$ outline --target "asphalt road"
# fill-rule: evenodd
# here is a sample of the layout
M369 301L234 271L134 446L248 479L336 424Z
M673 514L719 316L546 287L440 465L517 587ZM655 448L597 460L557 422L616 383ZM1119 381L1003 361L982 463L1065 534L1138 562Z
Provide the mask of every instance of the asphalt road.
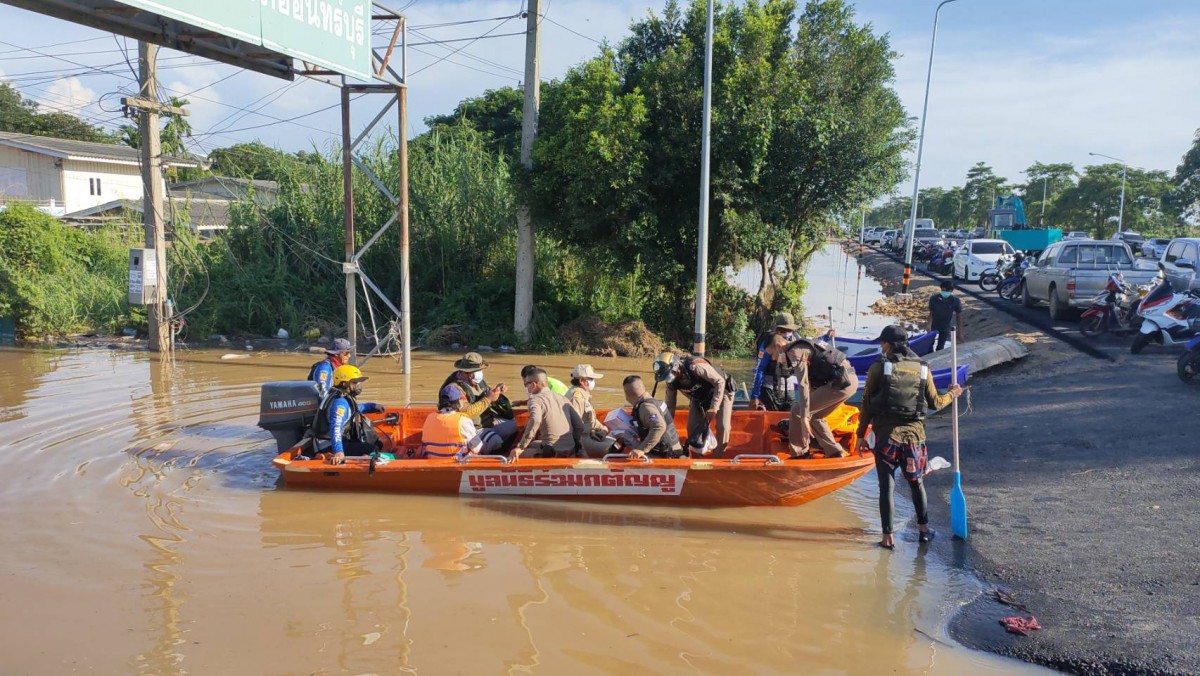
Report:
M1106 336L1097 341L1081 337L1074 322L1052 322L1045 307L1029 309L1011 302L1013 319L1062 336L1049 349L1085 341L1092 348L1051 363L1034 361L1000 367L971 380L971 410L959 420L963 484L968 503L971 534L967 544L948 537L948 493L954 475L947 471L933 473L927 480L935 525L944 535L935 541L935 550L968 567L1027 607L1027 614L982 596L951 620L951 634L967 645L1080 674L1196 674L1200 672L1200 449L1197 432L1200 389L1184 385L1175 375L1176 350L1150 345L1141 356L1128 353L1129 337ZM950 416L940 415L928 421L931 454L950 456ZM1003 616L1034 614L1044 628L1025 638L1005 633L996 620ZM916 545L903 539L897 554Z

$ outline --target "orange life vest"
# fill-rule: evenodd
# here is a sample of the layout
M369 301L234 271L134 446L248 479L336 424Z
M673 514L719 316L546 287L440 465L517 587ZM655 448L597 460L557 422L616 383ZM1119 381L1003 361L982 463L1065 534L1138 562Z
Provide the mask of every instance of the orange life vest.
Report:
M460 429L460 423L465 414L455 411L447 413L437 413L429 415L424 422L419 457L449 458L454 457L463 450L468 440L463 438Z

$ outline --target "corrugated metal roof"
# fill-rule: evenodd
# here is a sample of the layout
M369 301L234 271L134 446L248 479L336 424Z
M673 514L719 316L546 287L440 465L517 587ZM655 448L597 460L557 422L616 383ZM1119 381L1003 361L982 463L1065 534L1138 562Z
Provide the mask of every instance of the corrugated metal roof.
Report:
M90 142L11 132L0 132L0 144L33 152L66 159L74 159L94 161L103 161L140 164L140 150L123 145ZM163 157L164 164L176 166L199 166L201 162L198 158Z

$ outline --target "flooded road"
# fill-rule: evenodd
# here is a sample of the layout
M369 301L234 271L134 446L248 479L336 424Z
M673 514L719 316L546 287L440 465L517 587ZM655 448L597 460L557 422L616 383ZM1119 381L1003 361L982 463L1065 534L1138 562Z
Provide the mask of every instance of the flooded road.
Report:
M838 333L845 336L874 338L883 327L894 322L893 318L874 314L868 308L885 295L879 283L867 275L858 265L855 257L847 255L839 243L830 242L816 252L806 265L804 273L806 285L802 298L803 309L812 326L827 327L831 316ZM735 270L725 270L732 284L752 294L757 293L762 277L761 266L756 262L750 262Z
M874 476L814 503L794 508L701 509L556 502L298 492L277 488L271 437L255 427L260 382L304 377L313 355L254 352L226 361L220 352L182 352L174 365L162 365L148 354L98 349L79 351L0 350L0 510L5 517L0 544L0 672L17 674L608 673L1020 673L1034 668L950 645L942 628L950 611L982 589L974 578L920 552L911 537L892 554L872 546L878 535ZM364 399L397 404L432 399L454 356L417 353L411 385L392 360L372 359ZM517 383L520 366L532 360L562 378L578 357L490 356L489 382ZM619 404L620 376L650 366L633 360L586 358L608 375L598 393L601 405Z

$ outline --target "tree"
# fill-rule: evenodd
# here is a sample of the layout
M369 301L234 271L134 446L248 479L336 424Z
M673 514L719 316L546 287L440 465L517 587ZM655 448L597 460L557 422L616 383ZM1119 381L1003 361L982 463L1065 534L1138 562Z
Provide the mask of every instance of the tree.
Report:
M994 208L994 199L1007 193L1007 179L997 176L992 168L984 162L978 162L967 172L966 181L963 187L963 195L965 202L964 217L972 228L986 226L988 210Z
M1043 195L1045 200L1044 205L1047 212L1051 211L1051 207L1057 197L1074 185L1078 175L1072 163L1057 163L1047 164L1036 162L1023 171L1028 181L1019 188L1030 224L1039 227L1047 227L1041 216L1043 209Z
M1174 213L1171 206L1163 200L1171 192L1172 184L1170 176L1164 171L1148 171L1132 167L1126 168L1125 203L1123 215L1121 209L1122 164L1116 163L1087 166L1077 184L1064 192L1054 204L1053 218L1057 222L1067 222L1080 225L1102 239L1110 236L1116 231L1119 219L1121 228L1140 232L1168 229Z
M1172 189L1165 199L1166 205L1180 215L1178 234L1186 234L1189 228L1200 226L1200 129L1194 135L1192 144L1181 160L1172 178Z
M320 159L319 155L304 153L290 154L255 141L246 143L240 143L224 148L213 149L208 156L214 174L249 179L281 181L286 177L292 177L301 182L307 182L313 173L314 161Z
M192 128L185 116L170 112L162 112L160 116L160 147L163 155L176 157L184 155L186 151L184 139L191 136ZM140 130L137 125L124 125L120 128L121 142L132 148L141 148ZM170 97L168 105L180 108L186 107L191 102L175 97Z
M431 129L443 126L451 126L463 121L482 134L492 148L501 152L515 165L519 154L523 112L523 90L511 87L504 87L485 91L483 95L461 101L451 114L426 117L425 123ZM543 83L541 92L544 99L550 93L549 86Z
M0 131L23 133L57 138L104 143L117 143L115 137L101 128L90 124L70 114L61 112L40 113L38 104L34 101L22 97L19 92L8 83L0 84Z

